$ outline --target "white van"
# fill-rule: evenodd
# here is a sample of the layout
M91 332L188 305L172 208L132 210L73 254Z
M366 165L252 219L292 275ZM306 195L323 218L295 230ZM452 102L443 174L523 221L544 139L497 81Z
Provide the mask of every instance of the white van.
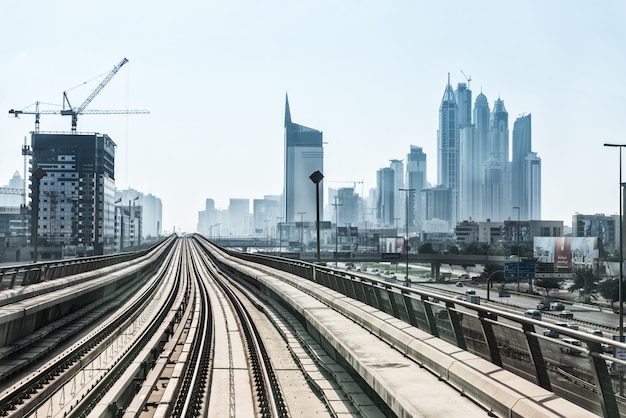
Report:
M525 311L524 316L530 318L538 320L542 320L542 316L541 311L540 311L536 309L530 309Z
M581 347L582 345L581 341L573 338L563 338L562 341L567 344L572 346ZM577 355L581 352L577 350L568 346L560 346L560 351L564 353Z

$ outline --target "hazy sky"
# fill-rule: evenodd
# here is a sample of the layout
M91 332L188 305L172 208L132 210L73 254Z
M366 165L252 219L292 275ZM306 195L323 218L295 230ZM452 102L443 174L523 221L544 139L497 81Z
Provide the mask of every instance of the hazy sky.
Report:
M499 96L506 105L511 133L517 115L532 113L532 148L542 160L542 219L570 222L574 213L619 213L619 150L602 146L604 142L626 143L626 1L609 1L382 1L333 0L303 1L190 1L130 0L84 1L36 0L0 3L1 62L0 67L0 109L8 116L0 120L0 185L6 184L14 172L24 170L20 148L34 126L34 116L8 117L9 108L22 109L37 101L51 103L41 108L59 109L64 90L75 106L81 103L111 69L125 57L130 60L91 103L87 109L149 109L150 115L83 115L78 118L78 131L107 133L116 143L116 187L131 187L162 198L164 230L194 231L206 198L214 198L217 208L227 208L229 198L259 198L282 193L284 141L283 130L285 93L289 94L293 122L324 131L325 187L350 186L339 181L363 181L365 191L375 186L375 170L389 165L389 159L405 159L411 145L422 146L428 157L428 181L436 183L438 109L449 73L454 87L470 75L473 100L482 90L491 106ZM70 118L58 115L42 115L41 131L70 130Z

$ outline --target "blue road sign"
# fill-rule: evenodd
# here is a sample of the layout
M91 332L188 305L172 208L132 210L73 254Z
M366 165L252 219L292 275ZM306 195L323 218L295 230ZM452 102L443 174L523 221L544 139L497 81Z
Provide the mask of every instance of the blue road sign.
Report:
M505 279L528 278L535 278L535 262L505 262L504 275Z

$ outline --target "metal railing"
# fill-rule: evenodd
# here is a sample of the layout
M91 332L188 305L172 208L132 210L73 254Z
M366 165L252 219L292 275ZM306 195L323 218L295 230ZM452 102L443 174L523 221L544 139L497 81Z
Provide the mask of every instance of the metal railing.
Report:
M321 284L344 295L374 307L446 341L489 360L494 364L523 376L545 389L551 391L557 380L556 370L572 369L571 375L577 377L576 385L590 389L590 394L597 393L604 417L614 417L620 416L615 389L607 361L626 370L626 361L607 353L607 349L612 352L626 353L626 344L543 321L529 318L523 315L445 296L425 290L412 288L356 273L339 271L299 260L229 251L230 255L275 268ZM543 329L553 329L566 338L565 340L544 335ZM580 345L568 344L567 339L579 340Z

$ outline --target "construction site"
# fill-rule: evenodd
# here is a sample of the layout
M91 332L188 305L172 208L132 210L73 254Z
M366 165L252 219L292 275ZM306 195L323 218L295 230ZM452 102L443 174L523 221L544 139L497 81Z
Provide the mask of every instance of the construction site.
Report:
M142 245L142 207L137 198L127 204L116 198L115 177L115 143L106 133L78 132L78 116L85 114L148 114L148 110L95 110L87 108L101 91L128 61L125 57L108 72L79 106L72 106L67 90L63 92L61 109L45 109L39 101L21 110L9 109L9 115L17 118L23 115L33 115L35 119L34 131L30 132L30 143L25 135L21 153L23 161L22 185L13 183L6 187L0 187L0 262L4 263L69 258L110 254ZM40 129L42 115L54 115L69 116L71 120L70 130L65 132L45 132Z

